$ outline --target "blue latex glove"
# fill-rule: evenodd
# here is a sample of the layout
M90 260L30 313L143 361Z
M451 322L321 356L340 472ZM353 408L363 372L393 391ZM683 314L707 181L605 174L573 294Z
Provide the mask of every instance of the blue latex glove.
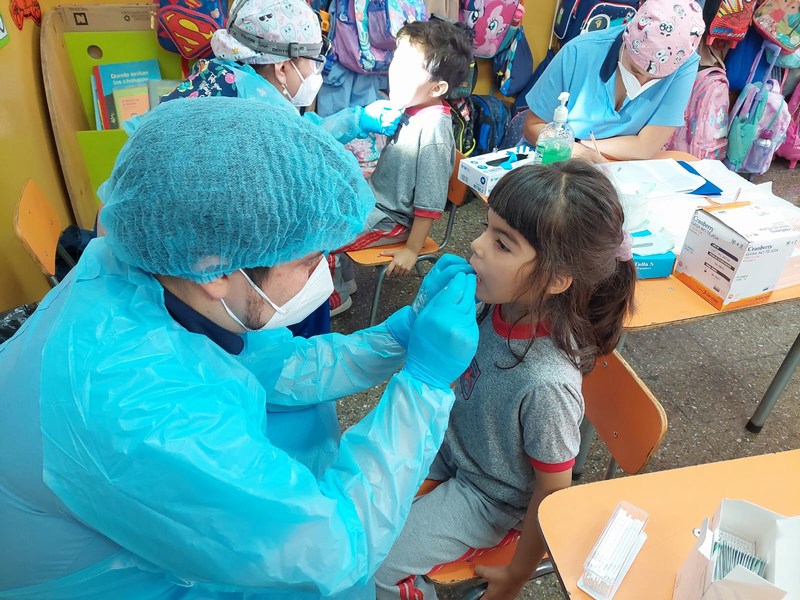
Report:
M476 276L462 272L457 274L446 288L434 297L421 311L411 331L405 365L403 370L416 379L435 388L447 388L467 369L477 349L479 336L475 310Z
M397 311L387 319L386 323L392 333L398 340L403 347L407 348L411 330L417 317L424 306L435 296L448 285L457 274L461 272L473 275L474 271L465 258L450 254L444 254L437 261L422 281L419 291L411 307L405 307Z
M360 118L360 124L361 128L364 132L377 133L389 136L393 136L404 112L395 107L388 101L379 100L365 106Z

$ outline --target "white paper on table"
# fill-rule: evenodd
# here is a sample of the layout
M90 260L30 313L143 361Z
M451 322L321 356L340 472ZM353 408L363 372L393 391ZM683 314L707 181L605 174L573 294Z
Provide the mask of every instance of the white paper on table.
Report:
M705 183L703 177L688 172L673 159L662 159L660 160L632 161L605 163L599 166L621 186L634 185L647 181L655 183L660 193L673 193L693 191Z
M721 196L723 201L733 197L740 188L743 191L756 186L754 184L737 173L729 170L721 161L715 160L700 160L690 164L695 170L722 190ZM718 201L716 195L713 200Z

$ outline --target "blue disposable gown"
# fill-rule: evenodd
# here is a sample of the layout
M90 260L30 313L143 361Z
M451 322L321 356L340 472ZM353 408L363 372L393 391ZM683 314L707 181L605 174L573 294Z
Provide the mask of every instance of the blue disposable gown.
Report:
M335 460L340 437L339 424L334 403L323 403L300 408L276 406L268 403L267 410L274 416L268 422L268 434L273 443L307 466L316 474L322 473ZM293 115L298 115L297 109L268 81L258 74L252 66L225 59L216 58L195 66L193 74L166 97L162 98L162 102L195 97L201 99L205 95L217 95L232 96L262 101L276 109L285 110ZM360 121L363 107L347 107L325 118L307 110L301 117L313 122L329 132L339 142L346 143L358 137L366 137L367 133L361 129ZM131 134L138 126L144 116L126 120L125 129Z
M45 299L15 337L0 347L0 379L13 393L1 397L0 444L0 591L2 598L267 598L370 597L369 581L399 533L414 495L442 441L453 399L451 391L431 388L402 371L392 376L379 406L343 435L337 461L319 477L271 443L266 434L265 402L294 408L332 400L382 382L401 366L405 352L385 324L347 336L331 334L310 339L294 338L284 329L247 335L245 351L237 358L227 354L206 337L183 330L165 311L162 286L150 275L116 260L101 237L90 244L76 268Z

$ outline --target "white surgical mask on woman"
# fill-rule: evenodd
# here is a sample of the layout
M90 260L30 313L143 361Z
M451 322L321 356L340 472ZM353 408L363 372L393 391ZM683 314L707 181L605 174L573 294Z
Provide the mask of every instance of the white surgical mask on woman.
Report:
M250 332L271 330L299 323L325 302L334 291L333 283L327 261L323 257L300 291L280 307L275 304L258 285L256 285L244 271L240 269L245 278L259 296L272 306L275 312L268 322L258 329L253 329L244 324L229 308L223 299L219 299L227 313L240 327Z
M306 77L303 76L298 68L293 61L289 61L292 66L300 78L301 84L296 93L292 96L284 84L283 93L295 107L306 107L313 103L323 83L323 79L322 74L316 71Z
M632 100L649 88L658 83L659 79L653 79L643 84L641 84L634 74L629 71L623 64L622 60L618 60L618 64L624 87L628 98Z

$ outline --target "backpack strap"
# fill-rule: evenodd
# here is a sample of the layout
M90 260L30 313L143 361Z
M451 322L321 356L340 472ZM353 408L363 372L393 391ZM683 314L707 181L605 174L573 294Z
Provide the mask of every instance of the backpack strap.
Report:
M770 49L773 53L773 57L770 61L767 69L762 79L762 83L769 79L778 59L780 55L780 47L766 40L764 40L753 62L745 85L752 83L757 69L765 50Z

